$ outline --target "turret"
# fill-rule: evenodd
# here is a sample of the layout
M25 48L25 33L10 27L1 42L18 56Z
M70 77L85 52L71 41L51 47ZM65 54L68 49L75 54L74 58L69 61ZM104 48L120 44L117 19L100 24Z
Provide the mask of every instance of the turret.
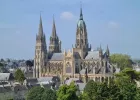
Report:
M42 75L43 70L45 66L45 62L47 57L47 52L46 41L45 34L43 32L43 28L41 14L40 16L40 20L38 33L36 37L36 45L35 52L34 65L34 69L33 76L37 78L41 77Z
M90 49L88 42L87 31L85 22L83 18L82 7L80 9L80 16L79 20L77 24L76 38L75 48L83 49L85 52L89 51Z
M61 42L58 37L56 31L56 27L54 17L53 18L53 23L52 30L52 34L50 38L49 52L52 53L56 53L61 52Z
M110 55L110 53L108 45L107 44L106 54L108 58Z
M101 45L100 44L99 52L99 56L102 57L103 54Z

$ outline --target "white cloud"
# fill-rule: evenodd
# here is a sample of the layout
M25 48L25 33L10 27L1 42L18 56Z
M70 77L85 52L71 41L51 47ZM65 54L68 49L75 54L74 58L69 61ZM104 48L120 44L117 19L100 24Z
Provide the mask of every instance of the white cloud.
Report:
M114 21L110 21L109 23L108 21L108 28L112 28L115 29L119 28L119 23L118 23Z
M61 19L67 20L71 20L75 19L76 16L72 13L70 12L62 12L60 16Z

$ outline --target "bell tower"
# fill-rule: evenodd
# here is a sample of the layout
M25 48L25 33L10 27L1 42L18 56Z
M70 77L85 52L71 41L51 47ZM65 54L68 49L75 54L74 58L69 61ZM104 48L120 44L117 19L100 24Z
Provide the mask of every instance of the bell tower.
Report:
M87 32L86 25L84 20L82 10L82 6L80 9L80 17L77 24L76 35L75 49L77 49L76 52L77 50L83 59L84 57L89 50L90 52L91 48L89 46Z
M45 34L43 32L43 28L41 14L40 17L39 29L38 33L36 37L36 42L35 51L34 66L33 77L37 78L41 77L43 70L45 66L45 63L47 62L45 62L47 58L47 50L46 41Z
M57 53L61 52L61 41L60 41L56 32L56 27L54 17L53 18L53 23L52 30L52 34L50 38L49 52L52 53Z

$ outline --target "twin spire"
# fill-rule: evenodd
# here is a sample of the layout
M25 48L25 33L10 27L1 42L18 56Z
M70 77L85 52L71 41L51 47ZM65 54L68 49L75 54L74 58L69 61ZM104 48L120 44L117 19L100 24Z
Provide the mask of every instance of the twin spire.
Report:
M43 36L43 28L41 15L40 13L40 18L39 29L38 34L39 36Z
M56 30L56 28L54 16L53 17L53 23L52 32L52 36L50 37L57 37Z
M38 34L39 36L43 36L43 31L42 18L40 13L40 18L39 29ZM57 37L56 31L55 20L53 15L53 23L52 32L52 36L50 37Z
M40 13L40 19L39 28L38 35L43 36L43 31L42 18ZM52 37L57 37L56 31L55 20L53 15L53 24L52 33ZM80 12L80 20L83 20L82 5L81 3Z

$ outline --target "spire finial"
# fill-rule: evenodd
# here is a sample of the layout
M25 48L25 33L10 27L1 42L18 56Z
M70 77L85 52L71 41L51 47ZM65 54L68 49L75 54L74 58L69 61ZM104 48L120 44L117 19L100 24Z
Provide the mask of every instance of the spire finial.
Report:
M42 11L40 11L40 20L42 20L41 15Z
M43 34L43 27L42 22L41 11L40 12L40 21L39 26L39 30L38 34L42 36Z
M80 8L82 8L82 1L80 1Z
M83 20L82 8L82 0L80 3L80 20Z
M56 29L55 22L54 13L53 16L53 24L52 33L52 37L56 37L55 38L57 37L56 33Z

